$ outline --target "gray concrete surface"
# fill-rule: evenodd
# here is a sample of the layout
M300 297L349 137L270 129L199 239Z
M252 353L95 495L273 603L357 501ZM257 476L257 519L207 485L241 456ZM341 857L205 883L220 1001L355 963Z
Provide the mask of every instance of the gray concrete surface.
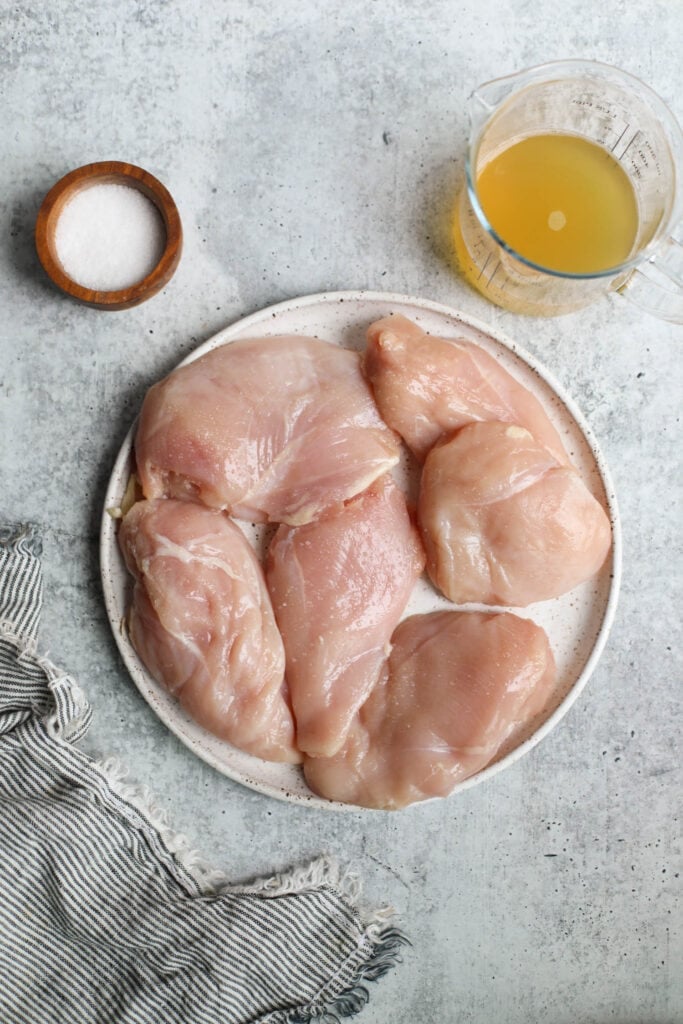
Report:
M496 310L467 288L444 262L436 244L461 166L466 132L464 100L476 83L550 58L589 57L617 64L648 81L681 119L683 6L677 0L528 2L524 0L290 2L157 0L0 2L1 91L0 239L0 507L6 515L36 519L45 528L47 596L42 637L53 658L79 676L96 709L87 749L121 756L208 857L241 880L327 851L357 866L369 902L392 901L413 943L401 967L374 988L362 1024L459 1022L668 1024L683 1020L680 885L680 475L681 329L655 321L616 297L559 320L537 321ZM147 387L198 343L239 316L285 297L348 287L422 294L499 325L545 362L575 398L597 433L613 473L624 518L625 572L618 618L603 659L577 706L541 746L502 775L455 798L390 816L322 813L277 803L228 781L194 758L161 726L130 682L113 645L100 594L96 540L103 491L115 454ZM104 313L79 306L50 287L33 254L32 227L40 201L50 185L69 169L96 159L124 159L147 167L167 184L181 209L187 242L178 274L161 295L128 312Z

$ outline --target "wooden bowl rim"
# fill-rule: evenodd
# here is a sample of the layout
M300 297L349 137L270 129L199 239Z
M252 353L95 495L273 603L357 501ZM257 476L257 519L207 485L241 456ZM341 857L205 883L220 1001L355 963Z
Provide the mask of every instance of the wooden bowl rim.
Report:
M129 308L150 298L168 283L178 265L182 250L182 225L177 207L168 190L156 177L137 165L118 161L100 161L81 166L69 172L56 182L44 198L37 216L35 228L36 249L42 266L55 285L78 301L97 308L114 310ZM54 240L56 224L66 203L78 192L99 183L113 183L126 184L137 189L153 203L161 215L166 235L166 243L159 261L148 275L130 287L110 291L90 289L79 284L66 274L56 255Z

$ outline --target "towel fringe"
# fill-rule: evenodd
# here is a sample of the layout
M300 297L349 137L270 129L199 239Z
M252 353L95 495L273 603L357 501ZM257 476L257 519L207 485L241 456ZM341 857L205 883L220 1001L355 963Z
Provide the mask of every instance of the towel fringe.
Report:
M360 880L352 870L342 870L333 858L322 856L305 865L267 877L259 878L244 884L234 884L224 871L214 868L192 844L187 835L172 828L166 810L160 806L154 794L148 786L129 782L129 769L117 758L112 756L105 759L95 760L93 764L115 793L141 813L160 836L167 850L192 878L204 895L216 895L228 892L235 895L256 894L271 898L327 886L340 893L350 903L356 904L361 894ZM373 912L363 925L367 928L380 928L394 915L393 908L387 907Z
M16 631L14 624L9 620L0 618L0 639L7 641L16 649L18 662L29 660L42 670L46 678L49 690L54 694L55 689L63 688L69 692L73 705L85 711L90 705L83 690L73 677L60 669L52 662L47 654L43 655L37 653L37 642L35 638ZM47 724L51 735L57 735L60 731L55 710L47 717Z
M149 787L128 782L129 771L118 758L111 757L93 763L115 793L138 810L158 833L170 855L191 877L204 896L228 893L239 895L257 894L268 899L327 887L340 894L359 916L362 930L360 944L368 947L368 956L359 966L351 984L341 993L321 1005L315 999L306 1007L292 1010L287 1018L288 1024L341 1024L342 1019L355 1015L367 1004L370 995L364 982L376 981L393 967L402 962L401 948L411 943L401 930L393 925L395 910L389 906L364 911L359 905L362 893L360 880L356 873L347 868L343 869L333 857L322 856L305 865L244 884L232 884L226 874L211 867L185 834L174 830L169 826L167 813L157 802Z
M37 643L35 639L24 634L17 632L14 623L8 619L4 618L0 620L0 639L4 640L11 644L17 650L17 658L19 661L23 658L29 658L41 663L36 653L37 647Z
M177 831L170 826L167 811L159 805L152 791L145 785L129 783L129 769L117 757L109 757L105 759L95 760L91 763L105 779L114 793L141 813L160 837L168 852L193 880L203 895L214 894L225 875L210 866L184 833Z
M357 874L348 868L342 869L334 858L322 855L305 865L270 876L256 879L246 884L234 884L225 872L214 868L192 844L188 836L170 827L166 810L159 805L152 791L147 786L128 782L129 770L117 757L109 757L92 762L115 793L142 813L161 838L168 851L191 876L204 895L215 895L228 892L236 895L255 894L272 898L326 886L338 892L355 907L361 897L361 883ZM393 919L395 912L392 907L386 906L361 915L364 929L370 939Z
M411 943L401 931L394 927L385 927L376 933L374 938L370 937L374 947L372 954L364 963L360 965L352 982L343 992L329 1000L322 1008L311 1005L307 1008L293 1010L287 1018L288 1024L341 1024L342 1019L352 1017L361 1011L369 1000L370 994L364 982L377 980L402 961L401 948Z
M40 527L36 523L10 522L2 521L0 525L0 546L11 552L38 558L42 555L42 540Z

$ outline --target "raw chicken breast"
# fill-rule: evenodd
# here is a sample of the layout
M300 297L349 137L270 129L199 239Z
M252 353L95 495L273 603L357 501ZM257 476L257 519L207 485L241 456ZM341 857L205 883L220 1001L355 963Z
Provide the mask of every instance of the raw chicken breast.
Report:
M612 543L608 516L574 469L559 462L523 427L492 422L469 425L458 432L452 440L436 446L428 455L422 472L418 516L427 555L427 568L432 581L451 601L521 606L559 596L599 572Z
M129 570L136 580L129 618L129 633L133 646L152 675L164 684L201 726L243 750L269 760L295 763L301 759L294 743L294 726L284 681L284 652L260 565L240 529L223 514L193 503L170 500L138 501L124 517L118 538Z
M305 758L304 771L309 787L326 798L373 808L395 809L420 800L447 795L455 785L487 766L513 732L531 721L545 706L555 681L555 664L545 632L532 622L509 613L495 614L444 611L409 617L398 626L392 639L392 652L381 679L354 719L344 746L334 758Z
M427 335L422 329L401 315L392 315L374 323L368 328L364 372L372 387L379 410L386 423L400 434L419 461L423 461L431 447L442 437L473 421L494 420L524 425L562 464L569 461L558 434L537 399L511 376L494 358L478 346L461 339L448 339Z
M311 754L330 756L341 747L353 716L376 681L387 653L390 636L401 616L413 586L424 567L424 556L416 531L411 522L401 490L386 477L337 512L317 522L299 527L280 526L268 553L267 580L286 650L286 671L296 722L298 747Z
M190 498L254 522L270 521L302 524L359 493L399 461L398 441L379 416L369 388L360 371L358 354L309 337L284 336L243 340L227 344L178 369L150 389L144 401L136 439L137 468L145 497Z

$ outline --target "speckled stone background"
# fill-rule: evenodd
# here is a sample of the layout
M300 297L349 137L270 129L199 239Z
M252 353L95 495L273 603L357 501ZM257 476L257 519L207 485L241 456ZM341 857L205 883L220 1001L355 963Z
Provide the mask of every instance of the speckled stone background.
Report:
M2 131L0 277L0 506L6 515L35 519L44 527L47 594L42 637L53 658L79 676L96 709L87 749L121 756L210 859L240 880L328 852L359 868L369 902L393 901L413 942L401 966L373 989L363 1024L456 1022L669 1024L683 1020L679 888L680 846L680 429L682 329L658 322L617 297L559 320L535 321L494 309L464 285L441 258L438 241L462 162L466 133L465 98L478 82L549 58L591 57L619 65L648 81L681 119L683 7L679 1L479 0L295 2L155 0L0 2L0 124ZM349 287L422 294L497 324L545 362L579 402L602 443L619 493L625 540L625 573L618 617L602 661L577 706L539 747L505 773L457 798L391 815L331 814L283 805L233 784L194 758L160 725L126 676L110 635L100 591L96 538L103 491L113 459L147 386L219 328L250 311L291 296ZM165 181L181 209L187 244L177 275L162 294L132 311L108 314L80 307L48 286L33 252L32 227L40 201L52 183L73 167L101 158L138 162Z

